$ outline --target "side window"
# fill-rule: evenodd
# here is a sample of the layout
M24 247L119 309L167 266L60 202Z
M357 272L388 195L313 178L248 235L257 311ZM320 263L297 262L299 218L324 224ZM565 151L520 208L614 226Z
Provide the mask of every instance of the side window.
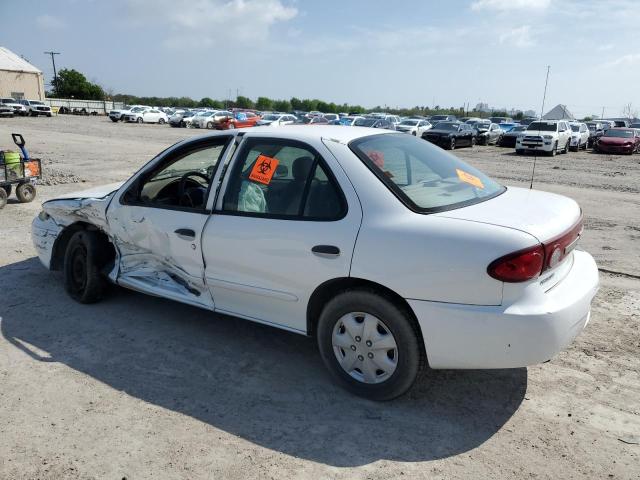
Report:
M259 216L282 218L333 220L343 217L345 206L342 194L317 153L311 148L301 143L279 140L250 139L243 148L231 172L223 203L223 211L230 213L241 213Z
M178 207L196 210L202 210L206 207L207 194L216 169L217 164L222 155L228 138L224 138L215 146L208 146L177 153L150 172L124 196L124 203L156 207Z

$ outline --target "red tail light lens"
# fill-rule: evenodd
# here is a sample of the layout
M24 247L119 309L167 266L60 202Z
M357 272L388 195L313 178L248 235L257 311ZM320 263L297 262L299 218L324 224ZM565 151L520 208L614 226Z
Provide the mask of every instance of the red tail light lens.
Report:
M512 283L526 281L535 278L541 274L544 265L545 253L543 245L538 245L531 248L513 253L500 258L491 263L487 270L490 276L500 281Z

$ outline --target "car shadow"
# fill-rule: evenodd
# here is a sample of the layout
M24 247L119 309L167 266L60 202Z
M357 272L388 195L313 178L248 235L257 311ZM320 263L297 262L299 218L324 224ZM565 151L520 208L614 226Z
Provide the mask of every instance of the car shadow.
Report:
M1 330L4 339L36 361L60 363L141 400L187 415L261 446L293 456L339 467L363 465L382 459L412 462L439 459L466 452L488 440L510 419L523 400L527 386L527 369L480 371L434 371L421 380L410 393L394 401L378 403L352 396L333 384L320 359L313 339L117 288L101 303L86 306L74 302L64 293L61 274L47 272L35 258L1 267L0 276L6 283L0 291L2 309Z

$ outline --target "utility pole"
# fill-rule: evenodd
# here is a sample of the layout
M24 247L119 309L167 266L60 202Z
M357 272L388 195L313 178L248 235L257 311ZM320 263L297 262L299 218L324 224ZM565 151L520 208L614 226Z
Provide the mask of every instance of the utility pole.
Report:
M602 109L602 113L600 118L601 120L604 119L604 114L605 108L603 105Z
M53 67L54 77L53 88L54 86L54 91L57 95L57 74L55 62L55 55L59 55L60 53L61 52L47 51L43 53L51 56L52 63Z

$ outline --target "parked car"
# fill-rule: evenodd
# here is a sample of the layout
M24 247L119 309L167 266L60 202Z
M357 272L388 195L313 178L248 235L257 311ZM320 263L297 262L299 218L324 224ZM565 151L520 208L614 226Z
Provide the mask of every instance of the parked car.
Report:
M531 123L539 119L535 118L536 117L525 117L519 121L520 124L524 126L527 126Z
M502 135L497 145L501 147L506 147L515 148L517 139L527 128L527 126L521 125L517 125L507 132Z
M232 116L225 117L217 123L216 128L224 130L239 128L245 128L254 127L260 121L261 117L251 112L236 111Z
M576 247L582 231L581 209L575 201L556 194L501 185L463 161L413 136L369 129L322 126L311 128L296 126L279 129L265 127L243 132L219 132L183 141L162 152L124 183L61 196L44 203L32 226L33 245L45 268L63 271L65 290L77 302L90 303L105 297L108 283L316 338L322 359L335 381L357 395L385 401L405 393L428 364L431 369L518 368L547 361L569 345L588 323L591 303L598 288L598 269L591 255Z
M602 125L604 131L608 130L609 128L613 128L615 127L615 123L613 121L607 120L599 120L599 121Z
M203 128L212 129L217 128L220 122L227 118L232 116L234 114L230 111L226 110L216 110L212 111L205 111L201 112L193 118L192 123L192 127L205 129Z
M593 148L595 152L604 153L618 153L631 155L636 152L640 151L640 132L634 129L628 128L622 128L616 127L608 129L602 136L600 136L596 141Z
M457 119L455 115L434 115L429 118L430 123L435 126L438 122L452 122L457 121Z
M0 116L5 117L13 117L15 113L13 108L9 105L2 103L0 103Z
M396 126L396 130L402 132L411 134L415 136L421 137L423 133L433 127L431 123L425 120L415 119L407 119L402 121Z
M126 122L145 123L153 123L164 124L168 122L168 118L166 114L158 109L154 108L133 108L125 117Z
M134 108L139 109L150 109L150 106L142 105L132 105L130 106L124 106L123 109L118 109L110 110L109 114L109 118L114 122L122 121L126 121L126 116L130 114Z
M612 122L612 127L626 128L629 127L630 123L628 120L618 119L616 120L610 120L611 124Z
M353 126L373 128L393 130L397 129L390 121L383 118L369 117L364 118L355 120Z
M189 110L178 110L169 116L168 120L170 127L182 128L186 127L186 120L197 113Z
M457 122L439 122L431 129L422 134L422 138L443 148L453 150L458 147L468 146L472 147L476 144L477 138L471 125L462 123Z
M484 145L498 144L504 132L497 124L487 120L482 120L469 125L476 130L477 144Z
M572 131L571 135L570 148L575 151L582 149L586 150L588 146L589 140L590 135L589 130L586 124L581 122L572 122L569 124Z
M343 126L354 126L354 124L357 120L364 119L365 117L355 115L357 116L347 116L343 117L339 120L339 124Z
M38 116L43 115L48 117L52 116L51 108L47 105L40 101L34 100L28 100L24 99L19 101L19 103L25 106L26 111L28 116Z
M604 132L604 128L601 122L596 121L586 122L586 124L589 130L588 148L594 147L593 146L598 137L602 136Z
M321 116L304 116L306 117L299 118L299 119L295 124L313 125L320 124L326 125L328 124L328 120Z
M14 115L18 115L23 116L27 115L27 111L26 107L17 100L10 98L1 98L0 101L1 104L12 109Z
M629 128L640 129L640 123L631 123L629 126Z
M257 122L257 126L268 126L266 125L274 126L278 126L294 124L298 119L294 115L288 114L266 114Z
M497 124L502 131L504 132L508 132L512 130L515 126L519 126L521 124L517 123L513 122L513 123L504 122L502 123Z
M513 119L510 117L502 117L497 116L493 117L489 117L489 120L494 123L498 124L505 123L513 123Z
M327 119L328 122L331 122L339 120L340 118L338 114L328 113L323 115L325 119Z
M559 152L565 153L569 152L571 136L571 130L567 121L561 120L543 120L530 123L526 131L516 139L516 153L521 154L527 151L540 151L548 154L554 156Z

